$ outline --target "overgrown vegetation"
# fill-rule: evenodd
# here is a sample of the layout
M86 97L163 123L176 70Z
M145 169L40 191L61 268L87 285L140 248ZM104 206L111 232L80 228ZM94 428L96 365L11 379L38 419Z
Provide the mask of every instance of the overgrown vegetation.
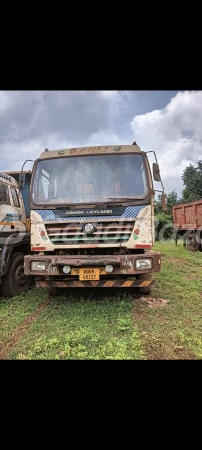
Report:
M0 299L0 359L202 359L202 330L201 326L202 316L201 302L202 298L202 284L201 275L202 257L200 252L192 253L182 246L169 242L164 244L157 242L155 247L163 253L162 271L155 275L157 283L152 293L153 298L150 303L139 298L129 291L122 292L114 291L95 290L91 293L75 290L67 295L56 298L49 298L44 290L32 289L25 295L10 300ZM161 298L167 300L159 307Z
M156 228L156 240L167 239L171 238L173 231L173 221L172 212L173 206L178 204L190 202L198 200L202 198L202 161L199 160L197 166L195 167L191 164L185 168L182 174L183 183L185 187L182 191L182 195L180 198L175 190L174 190L167 194L167 211L162 212L162 204L161 195L158 195L158 199L154 203L154 211L156 219L158 224Z
M168 239L172 236L173 230L173 221L172 216L169 215L164 212L163 212L155 215L155 222L156 226L155 229L156 231L155 240L160 241L163 239Z
M172 210L173 206L180 202L180 200L178 200L177 194L175 191L171 191L173 192L168 193L166 202L167 204L167 211L163 212L162 211L162 206L161 195L158 196L158 201L157 199L154 203L154 209L156 225L156 237L155 235L156 240L168 239L172 236L173 230L173 223Z

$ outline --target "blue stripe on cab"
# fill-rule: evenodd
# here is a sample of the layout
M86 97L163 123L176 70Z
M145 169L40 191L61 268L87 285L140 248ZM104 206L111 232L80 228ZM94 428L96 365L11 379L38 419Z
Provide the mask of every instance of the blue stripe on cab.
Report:
M84 220L88 221L93 219L100 220L109 219L107 220L114 219L126 219L130 218L132 219L136 217L142 209L146 207L146 205L142 205L140 206L136 206L126 207L124 213L121 215L117 216L107 215L109 216L105 216L77 217L59 217L54 214L54 210L35 210L35 212L39 214L42 218L43 221L77 221Z

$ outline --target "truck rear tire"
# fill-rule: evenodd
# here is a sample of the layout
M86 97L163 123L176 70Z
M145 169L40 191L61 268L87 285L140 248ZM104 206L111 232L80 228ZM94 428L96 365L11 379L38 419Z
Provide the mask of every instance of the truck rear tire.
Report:
M24 273L24 253L16 252L11 257L10 266L8 271L6 275L2 279L1 287L0 288L2 296L7 298L17 296L29 289L32 280L32 276L26 276Z
M151 285L146 287L140 288L139 289L140 294L145 295L150 295L151 291ZM143 280L141 281L148 280L152 280L152 274L150 273L144 273L146 274L141 274L139 275L139 279Z
M201 243L197 242L195 233L193 232L189 234L186 239L186 246L189 251L198 251L200 248L200 244Z

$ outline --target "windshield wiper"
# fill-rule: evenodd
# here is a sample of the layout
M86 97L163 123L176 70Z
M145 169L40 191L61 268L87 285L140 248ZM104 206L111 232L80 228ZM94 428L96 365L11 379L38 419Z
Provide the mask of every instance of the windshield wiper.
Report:
M59 209L60 210L65 209L63 210L70 209L70 206L68 205L64 206L58 205L60 206L56 205L53 205L55 209Z
M121 198L115 197L110 197L109 199L104 202L100 202L96 203L96 206L105 205L111 204L112 203L116 201L117 202L122 202L120 203L124 202L134 200L132 201L139 200L140 200L140 198L130 197L119 197Z
M115 197L110 197L105 201L101 202L97 202L83 203L70 203L61 205L50 205L55 209L61 210L70 209L72 206L74 210L77 208L88 208L97 207L103 205L110 205L116 202L115 204L117 207L117 203L120 203L130 201L140 200L140 198L134 197L119 197L121 198Z
M140 198L138 197L128 197L124 196L126 197L119 197L121 198L117 197L110 197L109 200L114 200L112 201L116 200L121 201L125 201L129 200L127 201L134 200L140 200Z

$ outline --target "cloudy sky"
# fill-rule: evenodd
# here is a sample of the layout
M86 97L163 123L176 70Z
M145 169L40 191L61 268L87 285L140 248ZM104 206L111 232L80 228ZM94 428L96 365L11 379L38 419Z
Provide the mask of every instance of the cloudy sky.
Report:
M196 164L198 159L202 159L202 91L0 91L0 144L1 164L0 171L20 170L23 163L26 159L36 159L45 148L53 149L93 145L131 144L135 139L143 151L156 150L162 177L167 193L175 188L180 195L182 187L181 176L183 170L190 162ZM27 165L27 169L31 167Z

